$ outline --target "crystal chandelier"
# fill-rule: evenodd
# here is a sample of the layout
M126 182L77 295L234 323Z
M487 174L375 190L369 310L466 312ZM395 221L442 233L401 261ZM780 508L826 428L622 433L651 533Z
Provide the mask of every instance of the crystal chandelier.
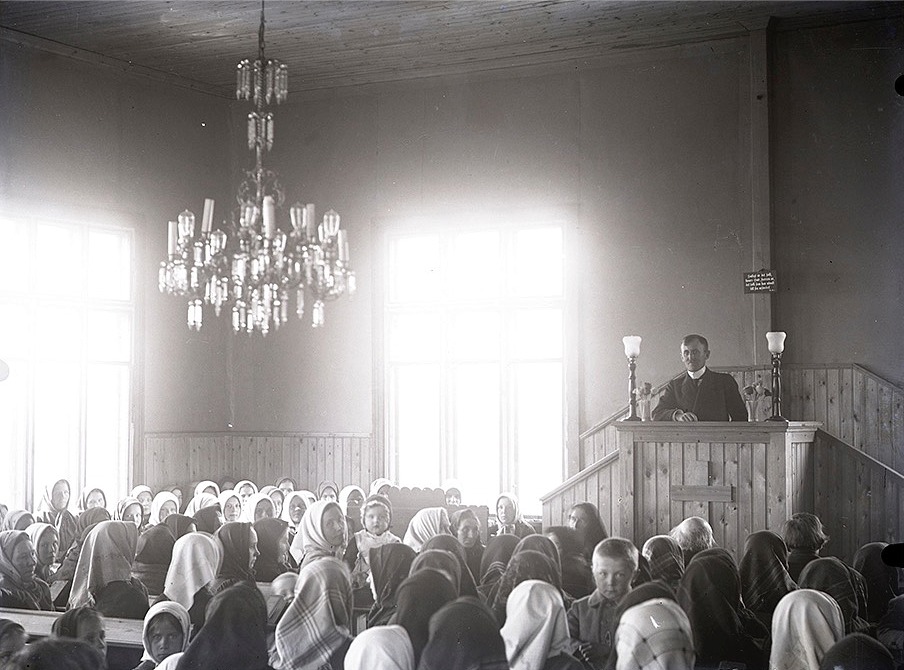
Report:
M355 293L356 275L350 268L347 232L340 228L340 216L331 208L317 224L314 205L297 203L289 208L290 231L285 232L277 225L277 213L284 204L284 192L277 173L262 166L264 154L272 150L274 135L274 115L269 106L285 102L288 92L288 67L277 60L264 58L264 10L262 1L258 43L258 56L255 61L243 60L237 64L236 98L252 102L253 110L247 116L247 146L255 155L254 168L245 172L236 197L238 204L221 229L213 230L214 200L205 198L200 230L196 229L196 216L186 209L168 226L168 258L160 264L158 281L160 292L188 299L188 327L194 330L201 329L204 304L212 305L217 316L230 304L233 331L259 332L264 335L287 321L291 298L294 293L296 316L303 317L307 293L312 300L312 326L318 327L324 324L324 301Z

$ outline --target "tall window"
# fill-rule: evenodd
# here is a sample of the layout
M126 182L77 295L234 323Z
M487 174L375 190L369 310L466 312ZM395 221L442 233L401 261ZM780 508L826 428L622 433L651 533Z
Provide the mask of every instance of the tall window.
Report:
M135 315L132 283L133 231L84 222L26 216L0 210L0 234L4 250L0 272L0 358L9 364L10 376L0 384L0 451L4 456L0 476L0 499L9 504L38 505L43 487L63 477L72 485L72 505L83 485L102 487L112 505L128 484L131 415L130 410Z
M499 491L512 490L520 497L523 512L540 513L539 497L562 482L564 455L564 304L563 227L559 225L485 227L389 235L387 242L384 331L386 441L395 477L405 486L439 486L452 477L461 483L465 502L493 504Z

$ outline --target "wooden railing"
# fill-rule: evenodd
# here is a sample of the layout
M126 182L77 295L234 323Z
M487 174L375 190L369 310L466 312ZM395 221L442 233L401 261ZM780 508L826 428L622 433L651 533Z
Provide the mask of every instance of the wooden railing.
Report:
M578 502L591 501L598 506L601 518L610 531L617 525L621 496L621 482L619 472L617 468L619 453L617 449L589 467L568 479L555 489L541 498L543 509L542 526L546 527L558 525L566 525L566 517L572 505Z
M904 391L860 366L855 364L838 366L784 366L782 370L783 392L783 416L795 421L820 421L826 432L851 445L895 471L904 473ZM580 436L580 468L585 468L617 449L614 425L628 412L626 407L592 426ZM713 368L733 375L741 388L760 379L768 389L771 384L770 368L766 366ZM664 388L665 384L654 389L654 394Z
M804 493L813 501L803 500L804 509L810 508L822 521L830 539L821 554L835 556L850 562L858 548L869 542L882 541L891 543L904 541L904 476L872 457L824 431L818 431L811 451L802 467L812 467L813 479L812 491Z
M136 454L134 464L134 482L148 484L152 489L175 484L185 486L194 481L209 479L219 481L223 478L250 479L260 484L273 483L280 476L293 476L300 488L315 489L320 481L331 480L341 485L354 484L364 487L384 472L382 456L375 453L373 440L366 434L211 433L147 434L141 452Z

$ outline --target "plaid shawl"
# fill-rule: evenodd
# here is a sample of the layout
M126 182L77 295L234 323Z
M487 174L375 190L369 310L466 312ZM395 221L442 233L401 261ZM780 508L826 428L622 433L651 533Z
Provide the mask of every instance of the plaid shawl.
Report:
M797 587L787 571L787 562L788 550L783 540L776 534L767 530L750 534L746 540L744 554L739 567L743 599L746 606L771 624L772 614L780 599Z
M685 570L683 553L677 542L670 535L657 535L648 539L643 546L641 554L647 559L651 578L653 580L661 580L669 584L673 589L677 589Z
M864 631L870 626L861 616L861 606L865 614L866 592L865 582L860 574L836 557L824 557L810 562L801 573L799 580L800 588L812 589L824 592L833 598L841 608L845 627L845 634Z
M349 571L342 562L334 558L322 558L307 565L301 569L296 587L296 594L292 603L277 625L275 636L277 653L283 670L317 670L328 664L331 656L351 639L349 627L352 615L352 591Z

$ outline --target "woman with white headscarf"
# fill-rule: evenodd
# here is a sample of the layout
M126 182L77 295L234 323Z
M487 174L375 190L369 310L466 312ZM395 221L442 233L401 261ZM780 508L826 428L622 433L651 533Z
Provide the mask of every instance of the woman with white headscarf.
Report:
M154 497L151 503L148 525L153 526L162 522L166 517L174 513L178 513L179 505L179 501L175 494L170 491L160 491Z
M134 670L150 670L159 666L165 659L174 654L180 654L186 650L189 644L191 624L188 611L180 604L172 601L163 601L152 606L144 618L142 639L143 643L143 653L140 664Z
M773 614L772 627L772 645L769 664L770 670L818 670L823 656L834 644L844 636L844 622L841 608L832 597L820 591L809 589L798 589L789 593L780 600Z
M451 534L451 525L447 511L444 507L433 507L419 510L411 520L404 536L403 543L409 546L418 553L422 547L431 537L442 534Z
M308 508L303 516L298 530L290 548L290 552L295 560L303 567L316 560L329 557L341 558L344 554L345 548L348 541L348 532L344 515L337 502L318 500Z
M210 535L198 532L191 532L177 539L173 547L171 563L164 584L163 597L178 603L188 610L191 622L196 629L204 624L206 606L213 596L208 586L216 579L222 560L222 552L220 543Z
M501 630L511 670L581 670L583 665L569 653L571 644L563 601L559 589L544 581L530 579L522 582L511 591L506 604L507 613L506 622Z
M410 639L406 630L401 625L385 625L367 629L355 637L351 644L345 657L345 670L415 670L414 653Z

